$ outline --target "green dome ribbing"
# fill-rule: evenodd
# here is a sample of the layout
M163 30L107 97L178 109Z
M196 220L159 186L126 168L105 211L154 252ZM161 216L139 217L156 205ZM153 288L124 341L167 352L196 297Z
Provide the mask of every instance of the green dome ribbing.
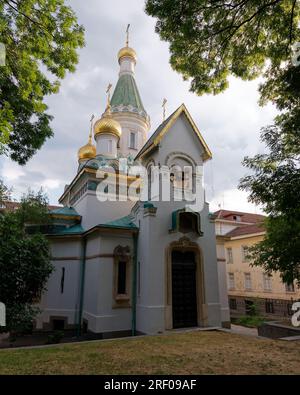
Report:
M142 103L135 80L133 76L129 74L124 74L120 76L111 100L111 104L112 112L124 112L128 111L137 113L144 117L147 117L147 114Z

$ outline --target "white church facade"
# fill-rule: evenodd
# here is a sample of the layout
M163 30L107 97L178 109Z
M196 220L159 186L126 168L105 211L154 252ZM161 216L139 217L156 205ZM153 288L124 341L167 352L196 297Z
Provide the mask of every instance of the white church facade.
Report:
M118 58L120 66L119 78L111 98L103 115L92 125L88 143L78 151L78 171L71 183L67 185L60 199L61 208L51 211L52 222L48 236L50 241L52 262L55 269L48 281L47 290L43 295L40 304L41 312L36 321L36 329L78 329L107 337L117 334L157 334L174 328L193 327L219 327L228 325L230 321L226 290L226 273L218 267L214 221L206 201L199 211L188 208L187 201L175 198L185 183L172 169L188 167L192 169L192 192L198 177L196 170L211 158L211 153L202 136L184 104L166 118L149 139L150 119L143 105L135 80L134 72L137 58L134 50L127 45L119 51ZM138 164L143 165L150 175L146 186L141 183L141 179L120 166L121 158L126 158L131 166ZM136 190L147 189L147 199L133 201L126 198L130 185L136 185ZM163 200L161 187L164 182L171 188L171 199ZM99 190L108 196L116 193L117 199L99 199ZM163 173L165 168L171 169L171 173ZM156 173L150 169L160 169Z

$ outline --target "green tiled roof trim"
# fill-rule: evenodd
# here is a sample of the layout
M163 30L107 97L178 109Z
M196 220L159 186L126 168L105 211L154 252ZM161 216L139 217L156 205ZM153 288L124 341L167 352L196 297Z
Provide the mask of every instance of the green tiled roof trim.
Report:
M132 217L129 215L116 220L114 220L104 224L104 226L113 227L123 228L127 228L138 229L138 228L132 221Z
M77 234L82 233L84 232L84 228L81 225L77 224L79 225L75 225L68 228L66 227L60 231L55 233L56 234L62 235L66 234Z
M50 214L62 215L67 216L79 216L78 212L72 207L63 207L58 209L52 210L51 209Z
M154 205L153 204L149 202L145 202L144 204L144 208L154 208Z
M117 107L121 107L121 111L129 111L136 112L146 117L147 115L142 102L135 80L133 76L129 74L125 74L120 76L113 94L111 101L112 112L120 111Z

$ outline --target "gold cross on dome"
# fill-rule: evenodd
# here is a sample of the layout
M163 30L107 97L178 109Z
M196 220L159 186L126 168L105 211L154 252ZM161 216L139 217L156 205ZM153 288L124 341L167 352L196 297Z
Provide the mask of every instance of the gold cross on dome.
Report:
M107 104L110 105L110 93L112 86L112 85L110 82L106 90L107 96Z
M90 127L89 140L90 144L92 140L92 134L93 124L93 120L95 117L93 113L90 120Z
M166 109L167 99L165 98L164 97L162 105L163 111L163 121L165 121L166 113Z
M130 24L127 25L126 34L126 45L128 48L129 44L129 32Z

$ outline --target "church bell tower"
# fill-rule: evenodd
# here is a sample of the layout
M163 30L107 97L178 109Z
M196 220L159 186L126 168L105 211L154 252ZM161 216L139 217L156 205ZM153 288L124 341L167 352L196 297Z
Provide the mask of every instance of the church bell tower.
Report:
M122 134L119 143L119 154L125 157L129 155L135 157L146 141L148 132L150 128L150 119L143 105L137 86L135 79L135 68L137 60L137 56L135 50L129 46L129 24L127 30L127 37L125 47L121 48L118 54L118 60L120 67L119 74L119 78L111 99L111 113L114 120L118 121L122 129Z

